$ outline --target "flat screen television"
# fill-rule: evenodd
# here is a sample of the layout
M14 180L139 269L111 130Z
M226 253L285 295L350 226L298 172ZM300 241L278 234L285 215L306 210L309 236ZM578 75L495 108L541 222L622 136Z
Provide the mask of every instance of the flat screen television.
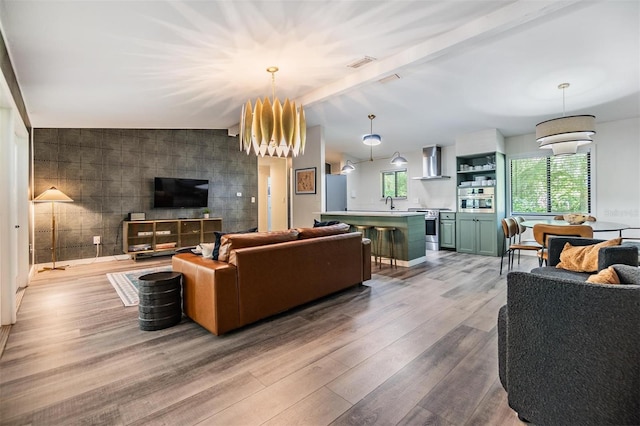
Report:
M209 184L208 180L198 179L171 178L163 177L156 177L154 180L154 208L196 208L207 207L208 203L208 190Z

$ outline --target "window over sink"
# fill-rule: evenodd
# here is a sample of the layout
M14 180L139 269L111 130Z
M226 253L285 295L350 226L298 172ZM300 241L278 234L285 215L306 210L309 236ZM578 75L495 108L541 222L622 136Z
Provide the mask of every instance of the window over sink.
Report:
M407 198L407 169L399 169L401 170L383 171L381 172L382 188L382 198L389 196L393 198Z

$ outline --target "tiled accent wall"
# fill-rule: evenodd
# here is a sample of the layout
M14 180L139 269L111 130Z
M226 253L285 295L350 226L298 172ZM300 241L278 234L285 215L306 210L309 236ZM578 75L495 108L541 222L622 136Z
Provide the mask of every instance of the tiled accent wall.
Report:
M58 234L57 261L96 257L96 248L92 243L92 237L98 235L102 238L101 256L122 254L122 222L130 212L145 212L147 219L156 219L185 217L190 218L202 217L202 209L153 209L153 177L164 177L209 179L209 205L212 217L223 217L223 231L242 230L257 226L257 203L251 203L251 196L257 197L257 157L238 150L238 139L228 136L226 130L160 130L138 129L34 129L34 194L38 195L51 186L55 186L73 199L73 203L55 203ZM35 263L51 262L51 203L35 203ZM243 197L236 197L239 191Z

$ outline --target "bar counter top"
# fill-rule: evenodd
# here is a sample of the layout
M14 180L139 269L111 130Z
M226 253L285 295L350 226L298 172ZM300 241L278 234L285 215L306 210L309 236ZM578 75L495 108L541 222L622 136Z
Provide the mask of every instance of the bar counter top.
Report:
M323 215L332 215L355 216L385 217L396 217L419 216L423 216L426 214L423 212L419 212L399 211L395 210L383 211L353 210L349 210L347 211L333 211L317 213Z

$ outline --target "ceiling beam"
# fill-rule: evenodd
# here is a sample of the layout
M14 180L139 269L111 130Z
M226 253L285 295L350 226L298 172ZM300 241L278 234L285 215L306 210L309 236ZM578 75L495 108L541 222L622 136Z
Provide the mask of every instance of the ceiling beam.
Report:
M549 0L519 0L491 13L471 21L453 30L428 39L389 57L372 62L354 71L348 76L334 82L318 88L294 100L298 104L307 108L312 105L351 91L371 82L376 81L395 73L402 74L401 70L408 67L429 62L443 55L452 53L465 48L472 44L507 31L530 22L550 15L580 2L582 0L567 0L563 1ZM227 129L230 136L236 136L239 132L239 123Z
M555 1L551 0L520 0L482 17L469 22L455 29L424 41L387 58L370 63L346 77L312 91L295 100L296 104L301 104L306 107L357 88L370 82L379 80L406 67L431 61L445 54L449 54L481 40L488 38L529 22L545 17L579 2L580 0Z

